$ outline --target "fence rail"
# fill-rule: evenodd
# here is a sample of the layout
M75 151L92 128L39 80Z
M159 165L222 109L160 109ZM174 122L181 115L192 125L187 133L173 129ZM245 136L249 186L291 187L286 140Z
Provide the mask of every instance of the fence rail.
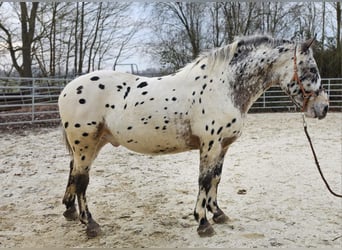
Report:
M292 102L288 96L281 90L279 86L273 86L264 93L253 105L250 112L268 112L291 111L298 111L298 109ZM330 105L329 109L336 111L342 111L342 78L323 78L322 81L323 86L329 96Z
M59 116L57 102L59 94L64 87L71 79L34 78L26 78L0 77L0 126L18 124L25 124L53 122L58 123L60 119ZM264 93L254 104L251 108L250 112L265 112L298 111L297 108L278 86L274 86ZM326 90L329 96L330 102L330 110L338 111L342 111L342 78L322 78L323 86Z
M57 103L58 97L61 91L68 82L73 79L39 78L28 78L0 77L0 126L8 125L21 124L43 123L52 122L59 122L59 116Z

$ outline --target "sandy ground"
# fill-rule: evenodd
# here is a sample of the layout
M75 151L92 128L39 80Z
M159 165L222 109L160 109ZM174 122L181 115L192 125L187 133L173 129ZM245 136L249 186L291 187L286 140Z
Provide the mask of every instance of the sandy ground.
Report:
M60 129L42 129L33 132L28 130L21 134L11 134L1 133L0 164L0 247L227 247L342 247L342 201L329 194L318 174L304 133L300 114L277 113L279 114L250 114L241 138L229 149L225 162L219 192L219 203L231 220L228 224L214 226L216 233L212 238L199 238L196 232L197 225L192 215L197 193L197 183L199 156L197 151L154 157L132 153L123 148L114 148L108 145L103 149L93 165L88 193L89 206L94 217L102 226L102 235L94 239L86 239L85 226L78 222L66 221L62 215L64 208L61 202L67 181L69 158L63 142ZM309 128L321 165L330 184L335 191L342 192L342 159L341 153L342 113L329 113L325 120L307 120ZM248 192L243 195L238 192L243 189Z

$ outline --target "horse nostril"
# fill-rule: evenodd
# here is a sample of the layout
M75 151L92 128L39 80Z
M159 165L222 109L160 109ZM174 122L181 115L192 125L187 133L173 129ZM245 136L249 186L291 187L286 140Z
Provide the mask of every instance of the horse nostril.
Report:
M327 105L326 105L323 110L323 112L325 115L328 111L329 106Z

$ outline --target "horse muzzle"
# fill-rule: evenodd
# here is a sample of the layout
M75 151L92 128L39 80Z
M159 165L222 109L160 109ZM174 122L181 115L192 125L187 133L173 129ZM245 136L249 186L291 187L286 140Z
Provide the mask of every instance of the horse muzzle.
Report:
M312 99L313 100L309 100L305 114L308 117L314 118L318 118L320 120L325 118L327 114L329 107L329 103L328 96L324 91L320 91L318 95L310 99Z

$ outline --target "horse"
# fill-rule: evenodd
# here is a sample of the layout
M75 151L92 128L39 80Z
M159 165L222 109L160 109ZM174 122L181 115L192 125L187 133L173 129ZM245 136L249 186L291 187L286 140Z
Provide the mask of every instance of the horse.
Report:
M99 70L81 76L68 83L62 91L58 99L59 111L67 146L71 155L69 178L63 200L66 210L63 214L67 220L79 220L86 225L86 233L88 237L96 237L101 231L100 226L93 218L86 202L86 192L89 181L89 171L94 160L103 146L109 143L115 147L122 146L137 153L154 155L171 154L192 150L199 150L200 157L197 199L194 210L194 217L198 223L197 234L202 237L214 235L214 230L207 216L208 212L213 213L213 223L226 223L228 218L218 205L217 192L225 156L230 145L240 137L248 109L271 86L278 85L302 111L308 117L322 119L326 116L329 106L328 96L321 84L321 79L311 48L314 38L299 43L284 39L277 39L264 35L257 35L237 38L233 43L204 53L175 73L161 77L146 77L109 70ZM79 216L75 204L76 196L78 202Z

